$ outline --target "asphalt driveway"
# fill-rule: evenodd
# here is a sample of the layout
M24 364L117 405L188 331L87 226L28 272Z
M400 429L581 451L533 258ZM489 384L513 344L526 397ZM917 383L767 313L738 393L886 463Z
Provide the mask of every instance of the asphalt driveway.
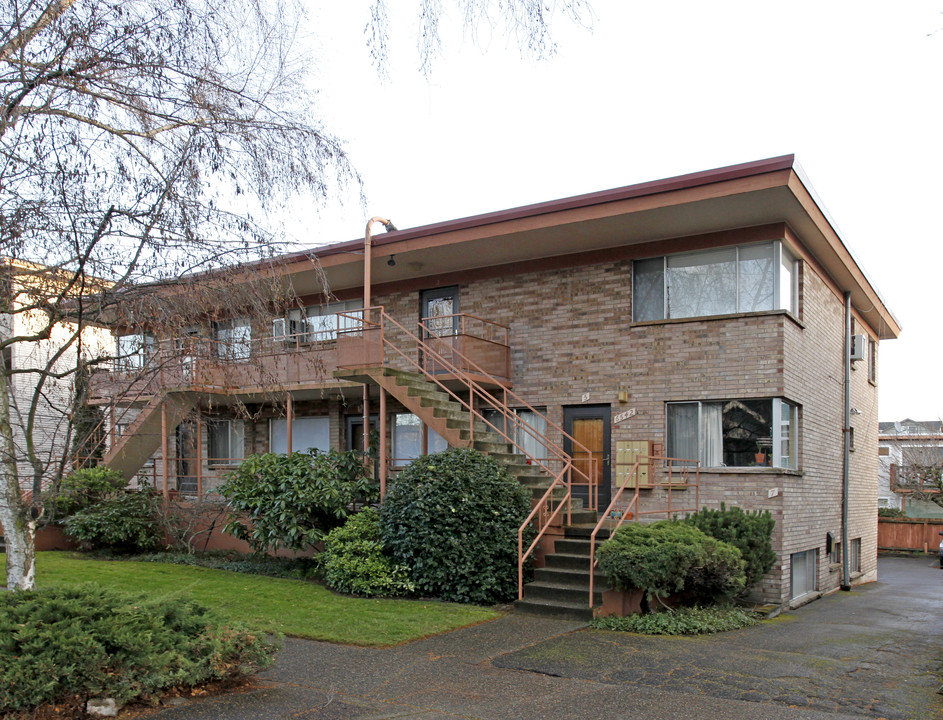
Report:
M290 639L273 667L250 690L193 702L158 712L160 720L226 718L231 720L413 718L540 718L564 720L594 716L645 719L837 720L841 718L886 718L890 720L938 720L943 718L943 696L937 694L943 662L943 572L928 558L881 558L879 565L880 582L822 599L753 628L701 638L658 638L581 629L576 624L511 615L499 620L389 649L367 649Z

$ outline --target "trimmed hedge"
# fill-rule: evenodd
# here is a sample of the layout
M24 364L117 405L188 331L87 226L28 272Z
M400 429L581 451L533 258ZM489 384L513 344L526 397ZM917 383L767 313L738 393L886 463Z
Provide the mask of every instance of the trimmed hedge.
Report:
M517 532L532 507L528 492L492 458L472 449L452 448L446 451L416 459L399 474L389 488L380 511L381 535L396 561L409 567L418 591L450 601L485 604L505 601L515 596L517 579Z
M735 506L727 509L723 503L719 510L703 509L689 516L686 520L705 533L738 549L746 563L745 573L747 586L753 585L769 572L777 560L771 540L775 522L769 511L754 511L746 512Z
M645 591L647 599L681 593L689 601L707 603L737 595L745 587L744 562L738 549L709 536L690 524L682 521L664 520L647 525L633 523L622 527L608 540L602 544L597 552L600 570L607 576L614 587L624 589L636 588Z
M415 591L415 585L410 579L409 567L395 563L386 552L380 535L379 514L376 509L369 507L348 519L344 525L331 531L326 538L321 558L326 584L336 591L354 595L391 597L406 595Z
M173 687L194 686L214 680L235 679L271 664L276 645L264 638L227 625L208 609L185 597L156 599L85 586L0 594L0 710L4 713L26 711L51 702L81 708L87 698L111 697L120 705L136 700L151 700Z

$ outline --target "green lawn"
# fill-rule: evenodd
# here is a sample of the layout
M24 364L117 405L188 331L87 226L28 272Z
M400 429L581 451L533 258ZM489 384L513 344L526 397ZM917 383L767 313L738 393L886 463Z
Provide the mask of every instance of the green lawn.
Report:
M501 613L485 608L433 601L354 598L338 595L315 583L171 564L91 560L77 553L44 552L37 555L37 583L40 588L93 582L101 586L140 592L152 596L186 593L230 618L254 629L281 632L290 636L365 646L384 646L393 645L496 618ZM5 557L0 553L0 561L5 568Z

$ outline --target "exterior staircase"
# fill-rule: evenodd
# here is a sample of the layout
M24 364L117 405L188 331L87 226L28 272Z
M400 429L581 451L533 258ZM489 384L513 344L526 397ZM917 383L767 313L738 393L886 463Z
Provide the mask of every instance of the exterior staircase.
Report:
M434 382L417 372L409 372L381 366L336 370L333 377L346 381L375 384L381 387L446 440L453 447L471 447L494 457L523 485L530 490L535 502L543 497L550 485L550 479L544 471L528 462L525 456L514 451L506 440L480 420L475 420L473 441L471 437L469 412ZM535 580L524 586L524 599L516 601L515 608L520 612L587 621L592 619L592 610L589 606L589 556L590 536L598 519L596 511L583 509L581 500L574 497L570 525L562 528L563 536L555 541L554 553L545 555L546 567L535 570ZM594 579L594 606L602 603L601 589L607 586L605 579L597 573Z
M121 473L126 480L130 481L145 463L160 447L162 435L162 406L166 407L167 415L167 428L175 428L195 407L198 400L198 394L193 392L168 392L158 394L152 397L125 431L113 444L102 460L102 464Z

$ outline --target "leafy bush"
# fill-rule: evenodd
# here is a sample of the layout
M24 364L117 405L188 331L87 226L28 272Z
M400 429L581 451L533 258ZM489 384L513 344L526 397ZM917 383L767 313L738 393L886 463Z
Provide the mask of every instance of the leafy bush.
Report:
M321 557L324 571L324 578L329 587L339 592L368 596L383 596L390 597L408 594L415 591L415 586L410 579L410 569L404 565L396 564L386 552L380 535L379 514L372 506L349 518L344 525L331 531L325 539L324 550Z
M693 601L710 602L720 598L730 598L743 590L745 584L744 563L739 551L734 547L710 537L692 525L682 521L662 520L649 525L633 524L625 525L600 547L597 553L600 569L615 587L624 589L637 588L643 590L650 601L653 597L680 594Z
M687 521L705 533L738 549L746 563L745 573L747 586L755 584L772 568L777 558L771 540L775 522L769 511L755 511L745 512L739 507L726 508L722 502L720 510L704 509L688 517Z
M118 471L102 466L79 469L74 473L63 478L55 502L57 517L67 517L98 503L110 496L122 490L127 486L127 482Z
M591 627L596 629L620 631L654 635L688 635L709 634L734 630L755 625L763 618L761 614L739 608L701 607L692 607L619 617L612 616L597 618L591 622Z
M368 475L361 452L313 451L286 454L271 453L249 457L235 470L228 475L226 483L218 490L229 502L232 513L224 531L247 542L258 552L264 552L270 548L307 549L323 539L327 532L343 523L351 512L356 501L368 502L377 498L377 489Z
M416 459L399 474L391 485L380 511L381 536L396 561L409 567L418 591L452 601L486 604L507 600L516 593L518 529L530 511L530 497L523 487L506 473L494 459L474 450L454 448Z
M64 528L66 534L88 547L95 549L107 548L121 552L138 552L156 549L162 544L164 536L161 520L159 498L146 486L139 491L128 491L102 501L74 514L65 521Z
M224 624L208 609L186 598L154 599L86 586L0 594L0 712L24 711L49 703L68 703L76 698L113 697L120 705L133 700L149 700L171 687L196 685L213 680L233 679L271 664L274 645L263 638Z
M899 509L895 508L878 508L878 518L903 518L905 515L903 511Z

